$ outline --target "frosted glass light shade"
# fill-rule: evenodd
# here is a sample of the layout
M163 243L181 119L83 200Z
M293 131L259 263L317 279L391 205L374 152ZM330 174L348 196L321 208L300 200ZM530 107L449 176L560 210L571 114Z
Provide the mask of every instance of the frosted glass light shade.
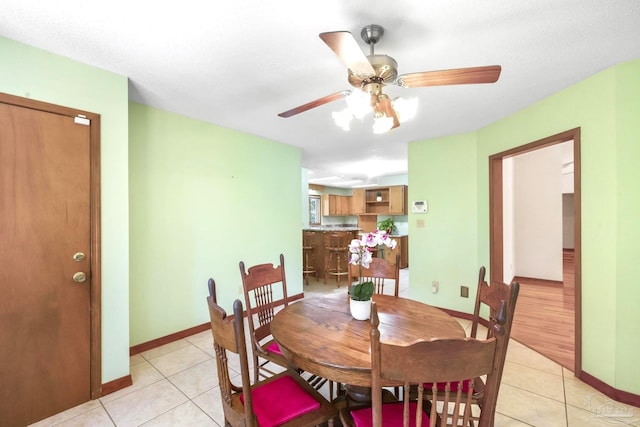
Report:
M374 118L373 131L376 134L382 134L388 132L392 128L393 124L393 118L382 115L382 116Z
M332 112L332 116L337 126L341 128L346 131L350 131L350 123L353 117L349 109L345 109L338 112Z
M417 110L418 103L418 99L416 98L407 99L403 98L397 98L393 103L393 107L398 117L399 122L403 123L415 117Z

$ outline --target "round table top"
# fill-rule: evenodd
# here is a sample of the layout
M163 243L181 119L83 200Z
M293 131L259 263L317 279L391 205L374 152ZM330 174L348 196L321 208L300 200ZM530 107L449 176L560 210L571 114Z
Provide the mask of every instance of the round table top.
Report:
M332 294L321 297L305 298L288 306L276 314L271 323L271 332L285 356L295 366L313 374L338 382L361 386L370 386L371 381L370 332L370 322L355 320L350 313L348 298L346 294ZM465 331L457 320L438 308L413 300L386 295L374 295L373 299L377 303L380 325L381 341L401 345L409 345L420 340L436 338L465 337Z

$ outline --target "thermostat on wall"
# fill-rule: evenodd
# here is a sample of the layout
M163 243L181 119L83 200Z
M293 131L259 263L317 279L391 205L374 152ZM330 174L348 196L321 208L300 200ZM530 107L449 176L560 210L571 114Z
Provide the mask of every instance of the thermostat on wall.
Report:
M428 205L426 200L421 200L419 201L413 201L412 204L412 212L415 213L427 213L428 209Z

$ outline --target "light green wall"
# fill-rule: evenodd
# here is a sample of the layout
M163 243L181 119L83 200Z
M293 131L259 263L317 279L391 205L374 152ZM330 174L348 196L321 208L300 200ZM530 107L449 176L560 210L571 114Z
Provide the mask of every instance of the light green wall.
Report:
M609 384L615 386L615 364L610 361L615 359L616 337L614 333L616 313L615 279L616 273L616 203L616 176L615 87L615 69L611 68L564 90L506 119L479 131L479 194L488 194L488 164L487 157L491 154L577 127L581 127L581 174L582 196L581 202L582 244L582 369ZM480 261L488 264L489 214L488 197L483 197L479 199L480 242L487 242L480 250Z
M464 273L469 283L474 284L479 265L489 265L489 235L488 156L515 147L576 127L581 127L582 244L582 369L615 388L633 393L640 394L640 379L636 355L640 349L640 341L630 325L640 325L640 311L633 306L640 300L640 288L637 284L638 270L640 224L637 220L638 206L637 185L640 175L637 165L640 128L636 123L640 106L639 88L640 62L636 60L604 71L481 130L467 134L411 143L409 147L409 166L410 200L428 198L430 213L425 216L427 229L420 230L415 224L418 215L410 215L410 262L412 269L410 280L411 295L443 307L455 309L464 305L470 313L475 292L462 304L457 289L458 281ZM426 287L435 277L432 271L436 271L456 286L455 292L441 291L443 297L434 301ZM476 208L470 208L468 188L452 187L452 194L444 191L451 178L475 186ZM476 222L477 247L471 251L467 247L471 229L470 222ZM436 264L436 260L443 265L417 275L413 273L419 264ZM467 142L466 149L455 152L461 140ZM460 228L450 226L451 217L460 223ZM476 167L467 165L469 157ZM421 235L429 242L421 242Z
M428 204L428 214L412 214L409 207L410 283L409 292L411 297L435 305L459 311L472 312L472 299L459 299L460 285L470 286L477 281L477 244L478 226L477 222L476 151L477 142L474 133L410 144L409 167L409 202L416 200L426 200ZM439 292L435 295L431 291L433 281L439 282ZM417 227L417 221L424 221L424 227Z
M86 65L4 38L0 37L0 91L5 93L92 112L101 115L101 213L102 221L102 383L129 375L129 320L128 316L129 296L128 292L129 274L128 172L127 167L128 90L126 77Z
M238 262L242 260L249 266L260 263L279 263L279 253L284 253L289 295L302 292L301 239L301 166L299 149L279 143L137 104L131 103L129 107L130 231L130 290L131 346L208 322L209 318L206 301L208 277L213 277L217 282L219 302L230 311L235 297L243 300Z
M637 355L640 349L640 338L636 327L640 324L640 316L638 306L640 302L640 264L639 260L640 230L639 222L640 212L640 168L638 164L640 156L640 65L637 61L616 67L617 88L616 93L616 135L618 143L617 164L617 239L616 312L616 385L625 390L634 390L637 394L640 389L640 366Z

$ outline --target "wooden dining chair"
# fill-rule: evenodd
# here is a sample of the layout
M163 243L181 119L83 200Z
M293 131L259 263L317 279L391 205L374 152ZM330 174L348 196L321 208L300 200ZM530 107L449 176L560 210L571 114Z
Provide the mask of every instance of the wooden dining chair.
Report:
M383 294L385 287L385 281L394 280L394 296L399 296L399 281L400 271L399 273L400 257L398 253L396 256L395 264L392 264L383 258L372 258L371 262L368 268L364 268L360 269L360 265L349 264L350 271L349 276L350 278L348 287L351 288L352 283L351 279L361 277L363 281L372 281L374 284L374 294Z
M215 301L214 296L208 296L208 301L220 392L226 426L247 426L251 427L266 426L294 426L299 427L327 424L332 427L337 414L335 407L295 372L288 369L265 380L251 384L244 328L242 301L236 299L233 305L233 319L228 318L226 312ZM229 357L233 353L239 358L240 370L240 380L237 384L237 374L229 369Z
M383 258L372 258L371 262L368 268L360 268L360 265L353 264L349 263L349 277L347 295L347 299L349 299L349 292L353 283L354 278L356 279L361 278L362 281L370 281L374 283L374 294L384 294L385 284L389 284L389 280L394 280L394 291L393 296L399 297L399 275L400 255L396 254L395 264L392 264ZM394 391L395 396L399 398L400 388L395 386Z
M277 306L288 307L288 300L284 262L284 256L280 254L280 262L278 266L268 263L255 265L246 269L243 261L239 263L242 281L251 340L255 383L261 378L267 378L283 368L290 368L297 369L291 365L282 353L277 343L271 335L270 326L275 315ZM305 375L306 380L318 391L328 380L315 375ZM282 294L282 302L274 302L274 286L280 287ZM330 397L333 398L333 382L329 382ZM281 368L276 368L269 364L275 364Z
M496 383L495 390L496 396L499 391L512 326L519 289L519 282L514 282L507 284L497 281L491 281L490 286L485 279L486 270L483 265L479 270L477 291L471 330L470 334L471 338L478 338L479 324L487 327L486 339L494 337L496 324L500 324L500 336L498 337L495 379ZM490 402L493 406L488 408L484 393L485 382L478 377L472 400L472 404L484 409L493 418L495 414L495 399ZM443 401L442 383L439 387L438 400ZM488 319L483 318L481 313L484 311L488 312ZM426 395L428 399L433 399L428 391Z
M485 279L486 270L483 265L479 271L475 306L470 336L477 339L479 323L483 323L487 328L486 338L492 337L495 332L494 324L499 321L503 323L501 335L498 339L498 353L496 379L496 394L498 393L507 352L520 286L518 282L514 281L509 284L498 281L490 281L490 285ZM485 405L483 394L480 390L474 402L481 407ZM488 310L488 320L482 317L483 306ZM489 408L492 418L495 414L495 401L493 401L493 408Z
M254 372L254 383L261 378L266 378L275 374L275 369L268 364L273 363L284 369L291 366L280 350L278 345L271 335L270 324L275 315L277 306L281 305L285 308L288 304L288 300L284 262L284 256L280 254L280 264L275 266L271 263L258 264L246 269L243 261L239 262L252 348ZM278 287L282 295L282 301L274 302L274 287Z
M500 306L500 301L507 301L507 305L510 306L509 318L507 320L510 324L515 310L515 305L519 291L519 284L515 282L508 284L497 281L491 281L490 285L485 279L486 269L482 265L479 270L475 303L470 336L477 338L478 330L481 324L487 327L487 333L486 337L489 338L492 333L492 329L488 327L491 322L496 316ZM482 312L488 312L488 318L483 317Z
M354 409L341 409L340 415L343 425L359 427L368 426L449 426L467 425L471 417L471 402L477 378L486 374L487 381L484 390L486 400L490 403L497 395L495 388L496 361L498 346L497 336L501 334L500 325L496 325L495 337L485 340L479 340L472 338L444 338L420 341L408 346L393 345L393 336L381 336L376 303L373 301L371 311L371 326L370 333L372 370L371 374L372 390L372 406ZM392 403L383 402L383 386L403 385L405 392L400 401ZM437 384L443 384L443 407L450 410L438 412L438 405L424 398L426 383L431 384L431 395L436 395ZM492 426L490 414L481 409L479 415L479 427ZM418 393L414 396L408 391L413 388ZM463 382L467 387L456 387Z
M212 297L213 301L213 302L217 303L216 288L215 280L213 278L209 278L208 280L208 284L209 296Z

